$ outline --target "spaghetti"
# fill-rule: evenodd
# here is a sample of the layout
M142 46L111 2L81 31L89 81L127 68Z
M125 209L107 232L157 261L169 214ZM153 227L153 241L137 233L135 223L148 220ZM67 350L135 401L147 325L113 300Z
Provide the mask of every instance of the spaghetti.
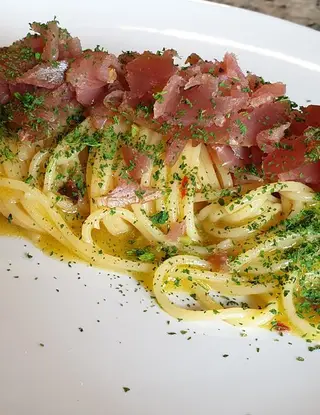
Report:
M219 159L219 147L213 146L205 140L187 136L174 158L168 161L168 152L172 147L172 139L158 129L153 129L137 118L134 122L119 110L108 114L102 126L97 127L95 116L89 113L83 121L77 120L74 125L68 125L68 131L55 136L50 133L38 140L21 140L21 131L10 127L9 117L2 124L1 136L0 193L0 211L11 223L27 230L30 234L39 238L48 234L85 262L118 272L123 271L137 273L152 274L154 295L162 309L176 318L187 320L219 320L244 327L267 327L279 331L292 329L300 335L313 340L320 339L320 262L320 206L318 194L307 185L295 180L267 180L262 174L236 185L235 172ZM105 250L105 239L117 237L118 245ZM140 177L134 176L137 165L143 159ZM128 160L127 149L132 152Z

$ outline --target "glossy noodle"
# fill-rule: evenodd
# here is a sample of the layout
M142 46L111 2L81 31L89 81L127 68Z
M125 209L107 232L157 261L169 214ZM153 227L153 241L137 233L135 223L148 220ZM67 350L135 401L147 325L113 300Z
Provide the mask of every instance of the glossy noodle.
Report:
M98 201L120 184L116 172L121 161L117 156L120 148L115 148L114 156L105 163L102 175L97 160L103 159L103 151L110 151L114 137L121 148L121 132L115 133L115 127L111 125L101 134L99 147L90 148L89 156L81 174L91 180L86 184L88 196L82 207L57 193L59 172L74 166L80 169L79 153L87 150L73 143L72 132L55 147L47 149L34 149L28 144L29 158L7 161L2 166L0 210L5 217L11 215L13 223L35 233L48 233L84 261L97 266L116 271L133 271L143 273L153 273L153 291L162 309L177 318L186 320L215 319L242 326L277 326L279 320L309 338L318 338L318 330L312 321L298 313L295 304L299 281L295 273L288 271L293 263L292 252L307 243L318 244L319 234L301 235L299 225L309 213L318 212L313 190L298 182L282 182L260 185L248 185L226 188L216 176L217 166L208 158L205 144L194 147L188 142L176 163L170 168L161 168L161 174L154 175L155 167L152 163L142 179L143 184L162 190L156 200L135 203L122 207L99 207ZM98 243L104 234L101 229L133 244L122 258L105 253ZM190 294L196 304L186 308L172 301L169 294L175 291ZM175 239L170 238L170 231L178 222L185 227L184 235ZM90 134L90 118L78 128L84 134ZM228 258L219 268L212 262L224 256ZM188 175L190 179L181 193L181 178ZM24 143L16 143L15 151L24 152ZM246 301L236 301L245 295ZM225 304L232 298L232 306ZM164 153L156 155L161 160Z

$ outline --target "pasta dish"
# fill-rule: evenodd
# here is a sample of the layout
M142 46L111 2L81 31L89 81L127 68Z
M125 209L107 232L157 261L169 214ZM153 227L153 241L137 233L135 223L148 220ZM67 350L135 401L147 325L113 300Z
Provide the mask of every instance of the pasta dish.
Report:
M153 53L126 51L116 57L99 46L92 50L82 50L80 40L59 27L54 19L46 24L31 23L29 35L9 46L0 48L0 212L11 227L23 228L27 236L38 245L46 236L65 247L78 258L92 265L119 272L129 272L150 277L154 296L163 310L176 318L186 320L219 320L243 327L264 327L282 332L291 330L308 339L320 340L320 106L299 107L286 96L284 83L268 83L261 77L241 70L234 55L227 52L222 60L207 61L193 53L182 66L177 65L178 56L175 50L165 49Z

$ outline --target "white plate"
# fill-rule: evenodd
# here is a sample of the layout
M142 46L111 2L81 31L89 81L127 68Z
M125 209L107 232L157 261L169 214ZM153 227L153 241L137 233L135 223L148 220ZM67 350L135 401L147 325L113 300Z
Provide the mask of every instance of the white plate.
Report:
M4 415L171 415L175 414L260 415L316 415L320 414L319 385L320 352L309 353L305 341L286 336L282 337L263 331L252 332L242 338L237 330L225 325L219 326L209 323L180 323L171 319L153 304L149 294L127 277L116 277L82 265L68 265L48 258L25 241L1 238L0 243L0 336L0 413ZM46 21L56 15L63 26L82 39L84 46L105 45L110 51L176 48L183 57L194 50L205 58L221 57L227 49L237 54L244 69L249 69L272 81L282 80L288 84L288 94L302 105L308 100L320 101L320 74L319 33L286 22L249 12L214 4L184 0L85 1L57 0L50 2L17 0L1 2L0 39L3 45L25 35L28 23L35 20ZM303 362L295 359L299 356L306 358ZM27 252L33 254L32 258L25 257ZM123 387L131 388L125 394Z

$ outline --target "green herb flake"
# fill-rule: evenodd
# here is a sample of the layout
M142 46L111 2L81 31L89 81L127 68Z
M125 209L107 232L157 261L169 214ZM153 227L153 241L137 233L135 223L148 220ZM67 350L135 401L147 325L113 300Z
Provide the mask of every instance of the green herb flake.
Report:
M276 97L275 102L288 102L289 104L291 109L294 109L298 107L298 104L297 104L289 99L287 96L281 96L277 98Z
M157 102L162 103L164 100L164 95L168 92L166 91L161 91L159 92L158 92L154 94L153 93L153 97Z
M141 200L142 199L144 194L145 194L145 190L135 190L135 193L137 197Z
M240 119L236 119L235 122L235 123L239 128L241 135L246 135L247 131L247 127Z
M320 345L316 345L314 346L310 346L308 347L308 351L312 352L316 350L320 350Z
M95 52L104 52L105 51L104 47L103 47L98 44L94 49Z
M143 262L153 262L155 259L155 254L151 252L150 252L148 247L144 248L138 248L127 251L127 255L132 256L136 256L138 260L142 261Z
M25 112L31 112L35 110L35 109L43 104L44 100L44 96L36 96L28 92L24 94L20 94L19 92L14 92L14 97L20 101L22 105Z
M34 176L30 175L25 179L25 183L29 184L33 181L33 177Z
M165 224L168 220L169 219L169 215L167 211L161 211L155 214L150 217L151 221L154 225L161 225Z

